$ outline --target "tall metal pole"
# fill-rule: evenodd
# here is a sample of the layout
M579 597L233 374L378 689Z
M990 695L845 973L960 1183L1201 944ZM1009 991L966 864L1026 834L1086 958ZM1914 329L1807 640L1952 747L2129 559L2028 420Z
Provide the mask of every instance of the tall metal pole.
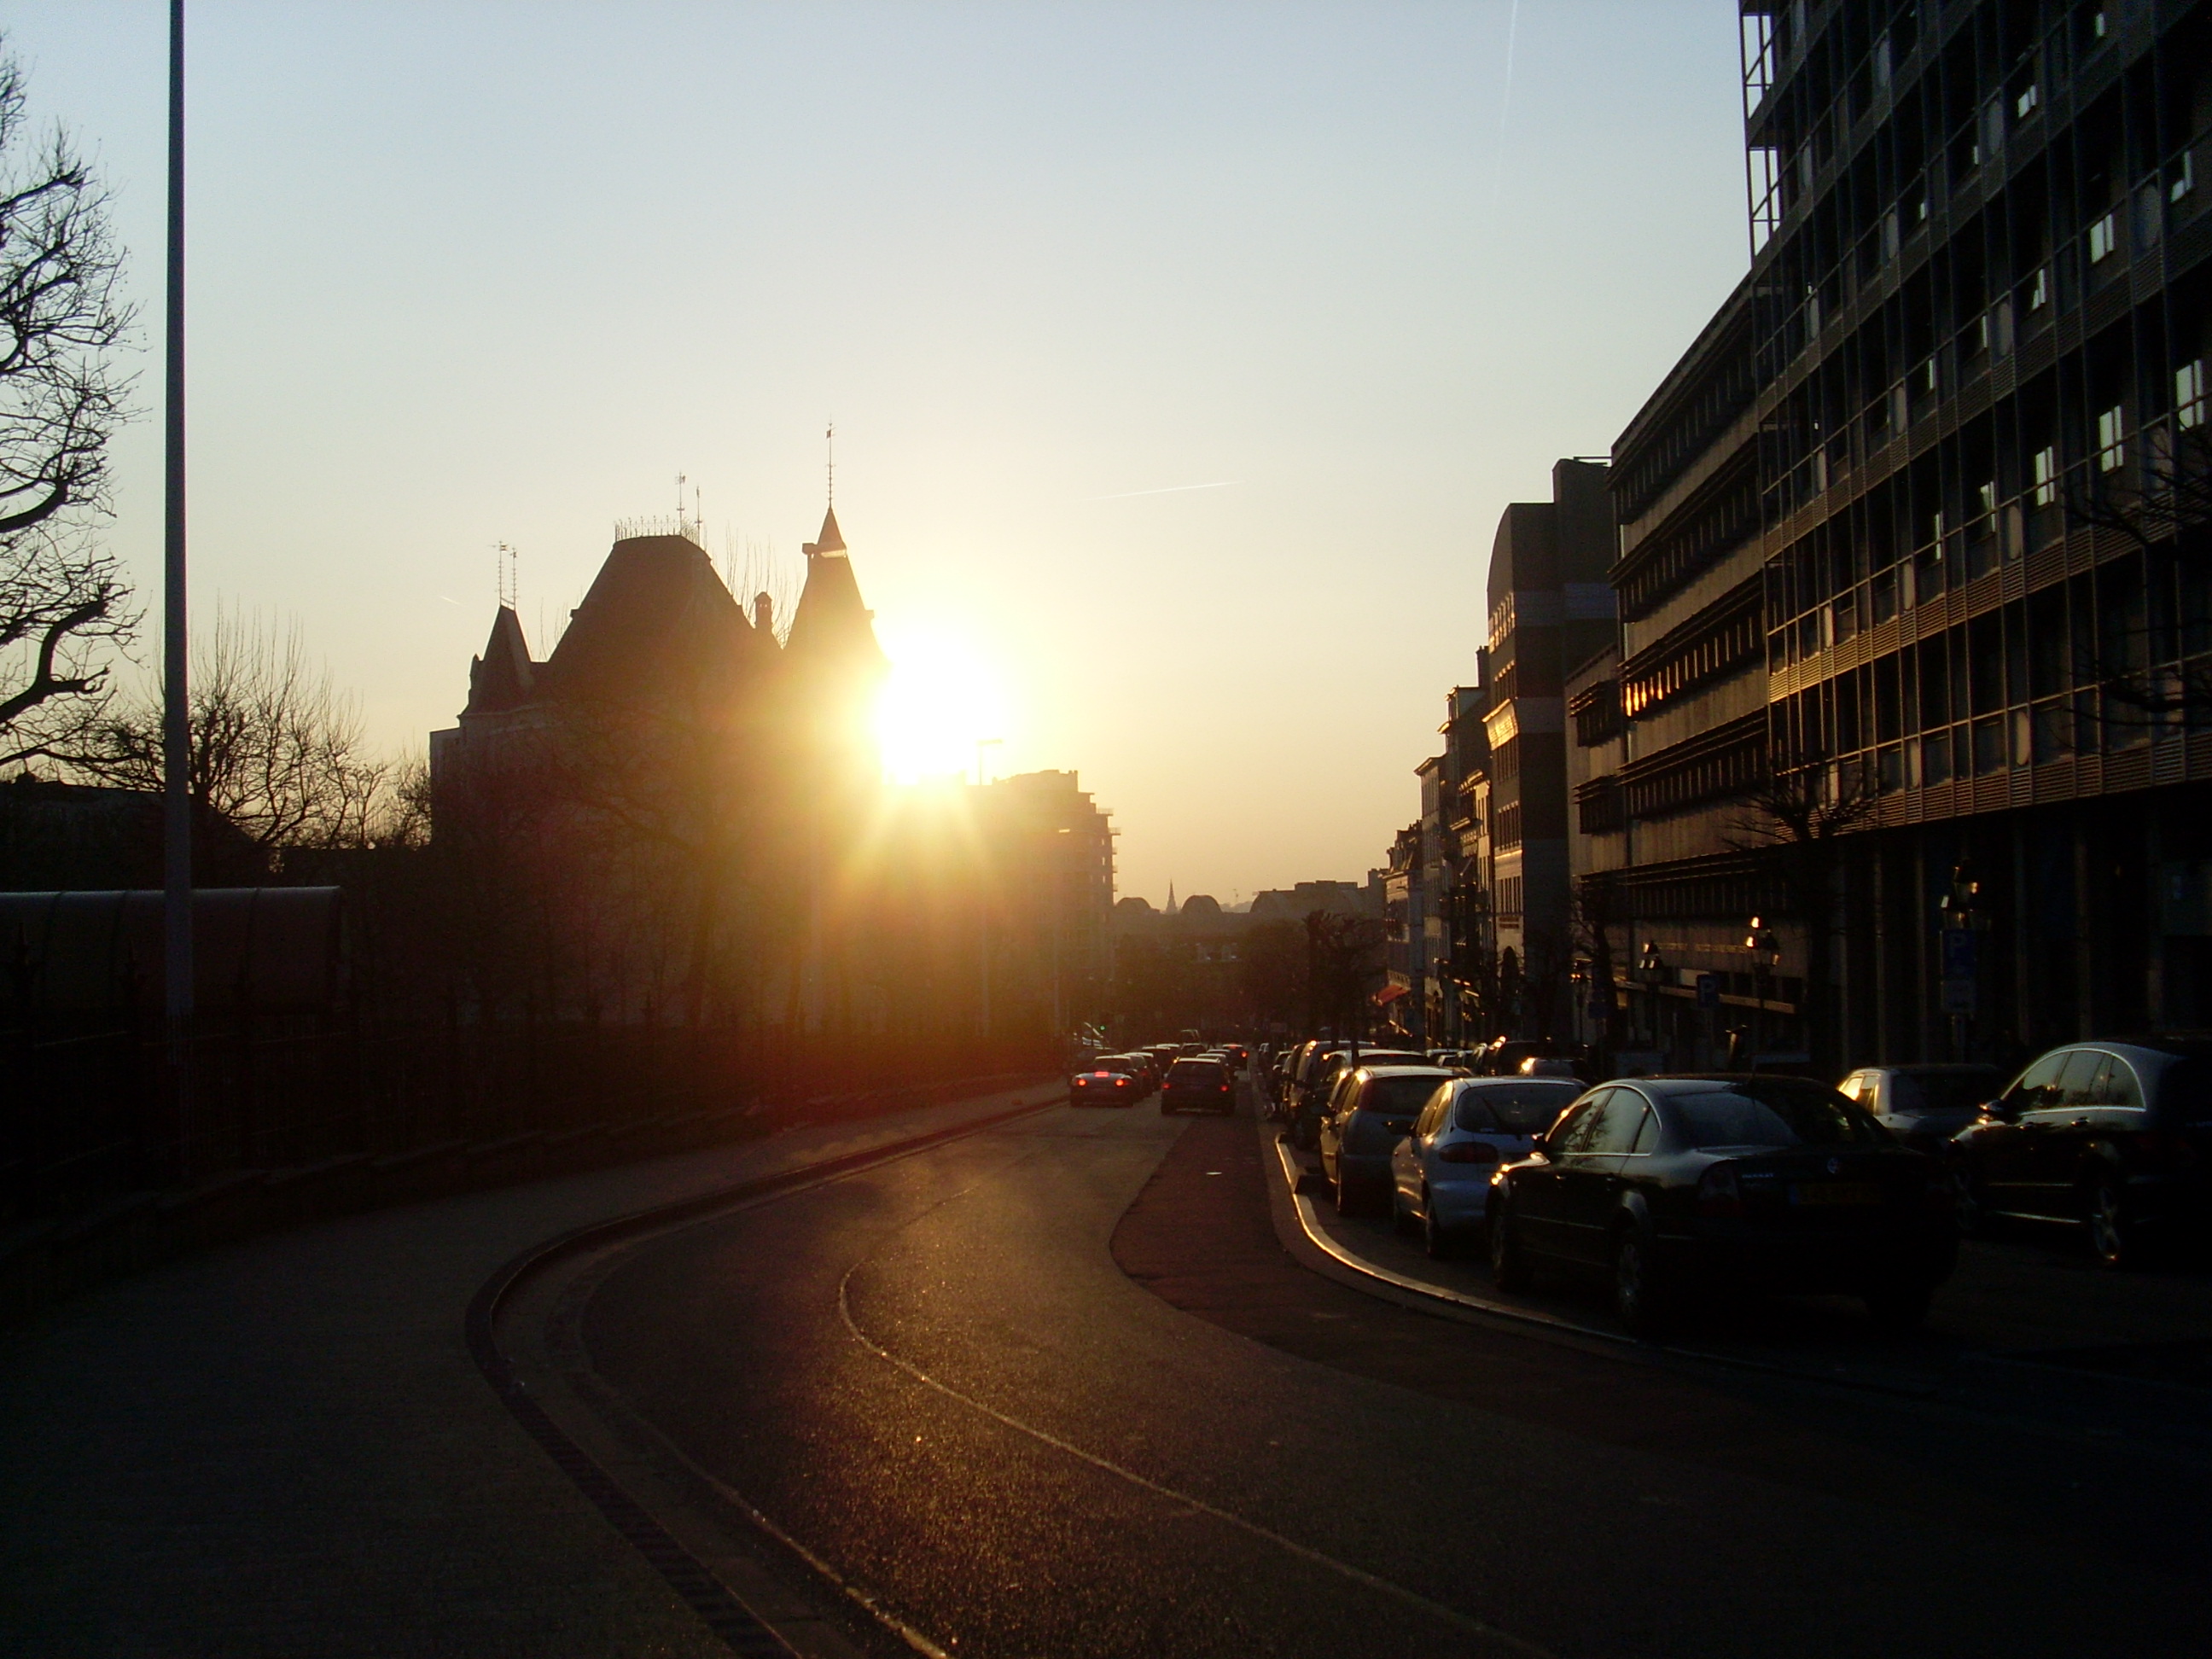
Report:
M165 992L166 1031L173 1086L179 1088L180 1147L188 1031L193 1011L192 893L187 633L184 256L184 0L170 0L167 235L166 317L166 438L164 576L164 760Z

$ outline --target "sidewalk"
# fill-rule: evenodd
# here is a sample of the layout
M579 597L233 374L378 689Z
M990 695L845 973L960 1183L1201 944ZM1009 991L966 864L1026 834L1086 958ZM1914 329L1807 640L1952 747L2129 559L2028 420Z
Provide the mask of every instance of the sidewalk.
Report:
M1924 1329L1902 1340L1875 1331L1853 1297L1759 1297L1690 1311L1662 1348L1665 1353L2062 1420L2096 1431L2152 1432L2212 1439L2212 1273L2190 1267L2124 1275L2098 1269L2056 1229L2046 1237L2025 1231L2008 1237L1965 1242L1955 1273L1939 1291ZM1388 1216L1347 1218L1335 1212L1316 1158L1278 1140L1279 1125L1264 1121L1260 1128L1279 1218L1303 1234L1284 1243L1334 1277L1397 1298L1427 1298L1549 1329L1565 1340L1624 1343L1601 1288L1547 1279L1527 1295L1498 1291L1477 1247L1444 1261L1430 1259L1417 1241L1397 1236Z
M471 1360L462 1330L468 1301L492 1273L522 1250L574 1226L968 1121L1055 1091L1035 1085L854 1123L804 1127L767 1139L562 1179L362 1215L194 1256L80 1297L32 1325L0 1332L0 1649L15 1659L53 1656L702 1656L728 1652L507 1415Z

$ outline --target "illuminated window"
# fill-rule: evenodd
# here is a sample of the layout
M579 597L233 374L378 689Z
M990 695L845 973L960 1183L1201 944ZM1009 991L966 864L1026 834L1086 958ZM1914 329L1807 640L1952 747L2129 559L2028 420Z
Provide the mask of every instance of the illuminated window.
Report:
M2055 446L2047 446L2036 452L2033 459L2033 501L2037 507L2049 507L2056 502L2058 492L2057 458Z
M2124 464L2125 454L2123 431L2123 412L2118 405L2100 412L2097 419L2099 469L2108 473L2117 470Z
M2091 226L2088 234L2089 258L2093 264L2100 262L2114 252L2117 246L2117 226L2115 215L2108 213Z
M1982 483L1978 488L1978 494L1979 514L1985 518L1995 514L1997 503L1997 491L1994 482Z
M2206 416L2205 374L2203 360L2199 358L2180 367L2175 374L2176 424L2184 430L2203 424Z
M2042 308L2049 301L2048 268L2039 268L2033 274L2028 284L2027 306L2032 310Z
M2016 118L2024 119L2039 106L2039 88L2032 82L2015 99Z

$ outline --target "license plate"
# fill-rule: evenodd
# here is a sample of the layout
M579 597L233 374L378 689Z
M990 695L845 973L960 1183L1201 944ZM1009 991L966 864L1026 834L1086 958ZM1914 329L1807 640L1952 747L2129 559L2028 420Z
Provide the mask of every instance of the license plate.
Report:
M1792 1201L1799 1206L1879 1206L1883 1200L1883 1190L1878 1184L1868 1182L1835 1182L1814 1185L1798 1184L1792 1188Z

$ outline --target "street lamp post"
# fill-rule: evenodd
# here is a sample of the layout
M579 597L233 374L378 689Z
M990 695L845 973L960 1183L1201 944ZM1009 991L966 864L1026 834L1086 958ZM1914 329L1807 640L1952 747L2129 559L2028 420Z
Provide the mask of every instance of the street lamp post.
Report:
M1950 1024L1954 1058L1962 1062L1970 1059L1971 1024L1978 1003L1979 935L1989 928L1990 920L1969 861L1963 860L1953 867L1950 888L1937 907L1941 926L1942 1006Z
M1765 1048L1765 1021L1767 988L1775 966L1778 965L1779 948L1775 928L1765 923L1760 915L1751 917L1744 946L1752 963L1755 1007L1753 1030L1753 1052L1754 1066L1757 1054Z
M1646 988L1649 999L1650 1032L1654 1048L1664 1048L1660 1037L1662 1000L1658 988L1665 983L1669 969L1654 941L1648 939L1642 945L1636 964L1635 972L1638 981Z
M164 1006L167 1070L173 1102L178 1176L185 1176L190 1124L189 1044L194 996L186 568L184 246L184 0L171 0L169 42L167 212L165 323L165 470L163 656Z

